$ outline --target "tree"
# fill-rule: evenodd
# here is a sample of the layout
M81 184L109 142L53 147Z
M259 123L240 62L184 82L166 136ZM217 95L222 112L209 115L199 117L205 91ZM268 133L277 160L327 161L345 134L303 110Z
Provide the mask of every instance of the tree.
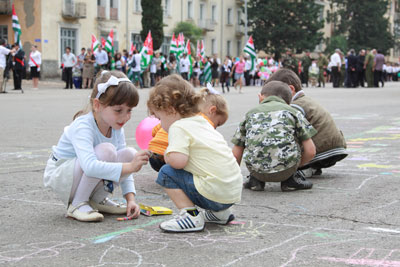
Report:
M151 31L153 42L153 47L155 51L160 48L163 42L164 37L163 28L163 11L161 5L161 0L141 0L142 12L142 19L141 21L142 25L142 29L140 33L142 40L145 40L149 31Z
M347 37L343 35L335 35L330 38L329 41L325 50L325 53L329 55L333 53L336 48L338 48L342 51L348 51L348 45L347 47L348 40L347 42Z
M250 0L248 6L248 26L252 29L250 32L254 39L256 49L262 49L270 53L274 53L277 58L285 49L290 48L300 52L306 49L314 50L315 46L321 43L323 34L320 30L324 25L324 21L319 19L322 6L318 4L313 0L298 0L294 1L282 0Z
M364 0L360 1L348 0L331 0L331 7L334 7L335 12L329 14L328 18L334 25L334 35L347 35L347 47L356 49L356 51L367 48L376 48L381 50L385 53L394 46L394 37L389 28L389 21L385 14L388 10L389 4L389 0Z
M197 40L199 40L203 37L203 33L202 29L198 27L192 23L186 22L179 22L173 30L173 31L175 34L175 36L178 36L179 33L183 33L185 38L187 39L188 38L192 44L196 44Z

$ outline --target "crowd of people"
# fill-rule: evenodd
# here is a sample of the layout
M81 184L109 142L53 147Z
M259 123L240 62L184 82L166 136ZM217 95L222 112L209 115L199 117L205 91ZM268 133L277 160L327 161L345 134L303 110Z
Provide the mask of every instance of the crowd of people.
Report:
M399 81L400 63L385 62L385 56L378 50L360 50L358 54L351 48L346 55L338 48L332 55L328 56L321 52L311 53L307 50L299 55L293 55L290 49L278 60L261 52L255 60L246 54L234 58L227 56L222 60L215 54L209 57L194 56L191 61L185 52L178 58L172 53L168 56L156 50L150 63L145 70L141 68L141 55L137 50L130 52L126 50L117 53L113 56L100 47L94 54L90 49L81 48L81 53L77 56L71 54L71 50L68 46L62 59L63 67L63 78L66 82L66 88L73 88L73 77L78 77L79 82L75 83L75 87L84 88L92 88L95 75L98 71L115 69L124 72L138 87L145 88L153 87L162 77L172 74L180 74L185 80L189 81L196 87L205 85L208 80L206 66L209 62L211 69L210 80L214 86L222 86L222 93L229 92L231 85L241 93L243 86L263 84L271 75L281 68L288 68L295 72L305 86L324 87L326 83L331 82L334 87L376 87L383 86L385 81Z

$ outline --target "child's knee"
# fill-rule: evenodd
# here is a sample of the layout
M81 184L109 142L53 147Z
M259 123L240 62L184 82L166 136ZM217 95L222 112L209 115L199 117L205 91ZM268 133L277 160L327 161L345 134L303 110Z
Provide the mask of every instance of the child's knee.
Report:
M98 160L100 160L108 162L115 162L117 159L117 153L116 149L114 145L110 143L101 143L95 147L95 153L96 155Z
M117 152L117 161L120 162L128 162L132 161L134 157L137 152L134 148L129 147L125 147L127 148L122 149Z

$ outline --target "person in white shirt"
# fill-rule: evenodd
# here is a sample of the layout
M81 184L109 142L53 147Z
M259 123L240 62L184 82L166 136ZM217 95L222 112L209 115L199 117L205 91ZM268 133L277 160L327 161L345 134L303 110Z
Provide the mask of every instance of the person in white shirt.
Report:
M35 45L34 44L31 48L31 52L29 58L29 60L30 72L33 84L33 90L37 90L38 89L38 85L40 74L41 58L41 53L37 50L37 46Z
M132 82L137 86L137 82L139 81L140 87L143 88L143 82L142 78L140 74L141 70L141 54L136 50L135 49L130 66L132 69L133 74L132 78Z
M190 64L190 62L188 58L186 53L184 53L182 58L181 59L179 65L180 63L180 68L179 68L181 76L184 78L182 79L188 80L188 75Z
M4 69L5 71L6 65L6 55L10 54L10 52L12 53L16 52L5 47L6 43L5 39L0 39L0 93L6 93L5 88Z
M334 54L332 55L330 59L332 68L332 73L333 87L339 87L340 79L340 73L341 61L339 53L341 53L340 49L336 49Z
M98 52L94 53L96 61L95 74L95 75L101 70L106 69L106 67L108 63L109 59L108 58L107 52L104 50L103 50L101 46L99 46L97 51Z
M72 89L73 84L72 77L72 69L75 65L77 62L76 56L72 53L71 54L71 49L70 47L66 47L65 50L65 54L63 54L62 61L64 67L63 68L64 73L65 71L65 75L66 87L63 89L68 89L68 88Z

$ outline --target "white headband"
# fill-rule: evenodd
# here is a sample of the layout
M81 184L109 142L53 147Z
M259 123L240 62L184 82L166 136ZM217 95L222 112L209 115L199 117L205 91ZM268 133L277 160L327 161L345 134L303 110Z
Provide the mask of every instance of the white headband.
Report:
M105 93L109 86L116 86L121 82L132 82L127 78L118 78L112 75L111 75L107 82L98 84L97 89L98 87L98 92L96 96L97 100L103 93ZM103 71L102 74L103 75L105 71Z
M210 93L213 94L219 95L220 93L216 90L214 89L210 82L208 82L206 86Z

